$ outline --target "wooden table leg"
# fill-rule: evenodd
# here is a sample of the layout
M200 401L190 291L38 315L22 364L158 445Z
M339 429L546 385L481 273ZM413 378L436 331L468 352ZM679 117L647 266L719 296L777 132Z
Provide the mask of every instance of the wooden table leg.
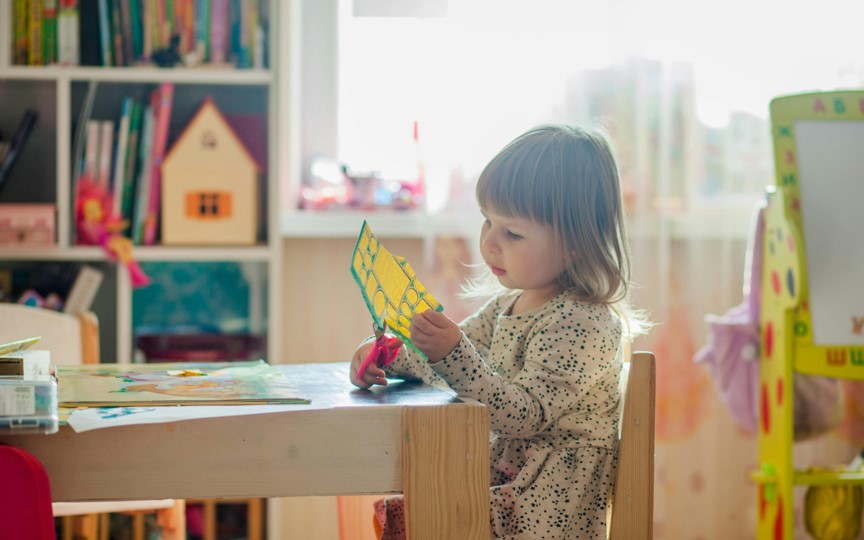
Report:
M403 414L403 485L408 535L411 540L436 540L444 538L458 538L468 540L489 540L489 428L488 411L482 405L466 403L444 407L436 406L405 407Z

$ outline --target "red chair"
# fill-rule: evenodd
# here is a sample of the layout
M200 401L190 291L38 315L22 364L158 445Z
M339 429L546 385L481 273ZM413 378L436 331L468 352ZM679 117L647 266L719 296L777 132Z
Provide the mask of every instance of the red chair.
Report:
M11 446L0 444L0 476L3 480L0 484L0 521L3 538L15 538L35 540L56 540L50 489L47 473L41 463L28 452Z

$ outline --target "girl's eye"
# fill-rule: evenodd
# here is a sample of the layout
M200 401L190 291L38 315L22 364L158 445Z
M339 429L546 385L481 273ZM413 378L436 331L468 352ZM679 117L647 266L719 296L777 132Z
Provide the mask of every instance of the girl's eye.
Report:
M521 239L524 237L523 236L508 230L506 235L512 239Z

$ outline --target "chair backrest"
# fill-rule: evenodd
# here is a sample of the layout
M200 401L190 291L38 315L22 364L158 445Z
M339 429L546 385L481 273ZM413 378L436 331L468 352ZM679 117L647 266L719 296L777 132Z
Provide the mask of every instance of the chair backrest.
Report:
M650 540L653 535L654 442L655 426L655 403L656 377L655 356L649 352L634 352L631 358L625 393L620 428L621 432L618 451L618 461L610 524L610 540Z
M41 349L50 351L52 365L73 365L99 362L99 343L98 320L92 312L85 312L78 315L72 315L35 307L16 304L0 303L0 343L4 343L41 335L40 341L32 345L32 349Z

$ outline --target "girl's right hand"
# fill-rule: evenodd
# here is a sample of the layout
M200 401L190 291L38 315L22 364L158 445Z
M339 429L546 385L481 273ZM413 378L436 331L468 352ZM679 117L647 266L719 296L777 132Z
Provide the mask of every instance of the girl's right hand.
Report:
M352 358L349 370L350 378L351 383L359 388L366 389L376 384L381 385L387 385L385 372L373 362L368 365L362 377L358 378L357 373L361 364L370 352L375 343L375 339L370 339L358 347Z

